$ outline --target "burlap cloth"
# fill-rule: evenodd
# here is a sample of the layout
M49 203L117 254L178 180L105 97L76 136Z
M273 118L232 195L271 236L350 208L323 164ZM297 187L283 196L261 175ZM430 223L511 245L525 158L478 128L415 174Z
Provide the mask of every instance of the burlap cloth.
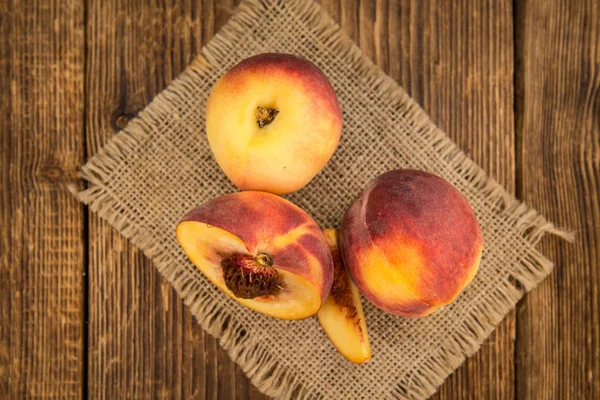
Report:
M527 290L534 288L552 269L552 263L536 250L534 246L546 231L567 237L534 211L519 203L461 152L395 82L370 62L319 6L307 1L252 0L243 2L229 21L180 77L172 83L82 168L82 174L90 186L77 196L151 257L161 274L172 284L204 329L214 335L260 390L275 397L354 399L393 398L425 398L432 394L448 375L480 347L481 343ZM451 182L468 198L477 215L484 233L485 243L481 267L472 284L456 301L435 314L421 319L406 319L384 313L363 299L374 358L367 365L355 366L339 355L314 318L298 321L283 321L266 317L243 307L216 289L187 259L175 239L175 223L189 209L219 195L236 191L217 165L206 141L204 116L207 97L213 84L227 69L248 56L269 51L297 54L314 61L329 77L341 102L344 122L341 143L331 161L307 187L287 197L308 212L323 227L337 227L345 210L370 179L385 171L404 166L432 171Z

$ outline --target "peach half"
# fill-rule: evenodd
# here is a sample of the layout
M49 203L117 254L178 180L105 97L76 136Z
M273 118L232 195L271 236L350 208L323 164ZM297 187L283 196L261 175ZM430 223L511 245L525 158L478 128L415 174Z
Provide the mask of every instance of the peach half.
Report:
M318 313L318 318L323 329L333 344L344 357L350 361L359 364L370 360L371 353L365 318L364 316L360 294L357 288L351 280L344 267L340 256L336 229L325 229L324 234L330 248L334 264L334 278L331 291Z
M406 169L388 171L374 179L350 207L343 218L340 235L340 245L344 262L353 280L365 297L383 310L400 316L417 317L429 314L454 300L476 275L482 252L483 238L478 222L468 202L456 188L438 176L422 171Z
M206 127L208 140L216 161L235 186L242 190L256 190L279 194L290 193L303 187L318 173L332 156L340 139L342 123L341 109L333 88L321 70L309 61L303 58L287 54L268 53L254 56L242 61L224 74L212 88L206 108Z
M187 213L177 225L176 232L178 241L189 258L211 282L238 302L254 310L277 318L294 320L309 317L318 311L330 290L333 278L333 268L332 257L322 232L309 215L289 201L272 194L251 191L229 194L213 199Z

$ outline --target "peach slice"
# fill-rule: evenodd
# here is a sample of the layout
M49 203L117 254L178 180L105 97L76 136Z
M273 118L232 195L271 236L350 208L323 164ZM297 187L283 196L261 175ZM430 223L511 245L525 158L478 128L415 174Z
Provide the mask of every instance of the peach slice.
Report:
M208 141L216 161L235 186L243 190L257 190L280 194L290 193L303 187L321 170L334 153L340 139L342 124L342 112L334 90L327 78L319 68L307 59L288 54L268 53L246 58L225 73L212 88L206 107L206 129Z
M359 364L370 360L371 353L365 319L359 292L347 273L342 263L338 247L337 230L333 229L327 229L323 231L331 251L334 264L334 279L331 291L317 315L321 325L331 341L342 355L350 361Z
M321 230L308 214L290 202L275 195L262 192L239 192L218 197L188 212L177 225L176 232L178 241L189 258L211 282L238 302L256 311L281 319L302 319L315 314L328 294L333 280L333 264L331 254Z
M354 282L367 299L385 311L401 316L418 317L429 314L454 300L471 281L477 272L482 253L483 237L476 217L468 202L456 188L438 176L422 171L405 169L389 171L374 179L350 207L343 218L340 234L340 245L344 262Z

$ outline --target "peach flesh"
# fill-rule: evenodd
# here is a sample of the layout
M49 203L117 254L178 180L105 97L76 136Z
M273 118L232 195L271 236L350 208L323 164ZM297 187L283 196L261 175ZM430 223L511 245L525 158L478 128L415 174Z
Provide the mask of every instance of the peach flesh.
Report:
M339 252L337 236L337 229L325 229L324 234L332 253L334 264L334 280L330 294L318 313L318 318L322 327L334 345L343 356L358 365L371 359L371 355L368 334L359 291L353 283L344 268Z
M190 259L212 283L243 305L265 314L284 319L302 319L316 313L329 292L333 278L333 262L323 234L314 221L302 210L285 199L263 192L239 192L214 199L188 212L177 226L177 239Z
M303 187L318 173L332 156L340 139L342 123L342 114L335 92L324 74L311 62L303 58L287 54L269 54L255 55L242 61L222 76L214 86L208 100L206 112L206 127L209 144L217 162L235 186L243 190L257 190L280 194L290 193Z
M468 202L456 188L438 176L426 172L414 170L394 170L375 178L351 206L343 218L340 239L343 258L355 284L367 299L385 311L401 316L416 317L427 315L454 300L471 281L477 271L482 252L483 240L479 224Z

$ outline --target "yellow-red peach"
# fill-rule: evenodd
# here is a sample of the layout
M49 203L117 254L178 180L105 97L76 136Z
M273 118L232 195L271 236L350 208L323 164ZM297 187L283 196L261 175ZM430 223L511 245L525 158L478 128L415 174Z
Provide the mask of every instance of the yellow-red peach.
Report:
M402 169L390 171L374 179L353 203L343 217L340 236L340 243L345 264L358 288L368 300L385 311L401 316L416 317L427 315L454 300L471 281L477 271L481 256L483 240L479 224L468 202L456 188L442 178L423 171Z
M242 61L223 75L211 90L206 109L206 126L208 141L216 160L229 179L241 190L257 190L280 194L290 193L303 187L320 171L334 153L341 135L342 118L340 106L333 88L321 70L309 61L303 58L287 54L268 53L254 56Z
M207 278L220 289L242 304L259 312L282 319L302 319L315 314L329 293L333 279L333 261L323 233L311 217L298 207L285 199L269 193L248 191L225 195L214 199L188 212L177 225L176 232L177 238L185 253Z

